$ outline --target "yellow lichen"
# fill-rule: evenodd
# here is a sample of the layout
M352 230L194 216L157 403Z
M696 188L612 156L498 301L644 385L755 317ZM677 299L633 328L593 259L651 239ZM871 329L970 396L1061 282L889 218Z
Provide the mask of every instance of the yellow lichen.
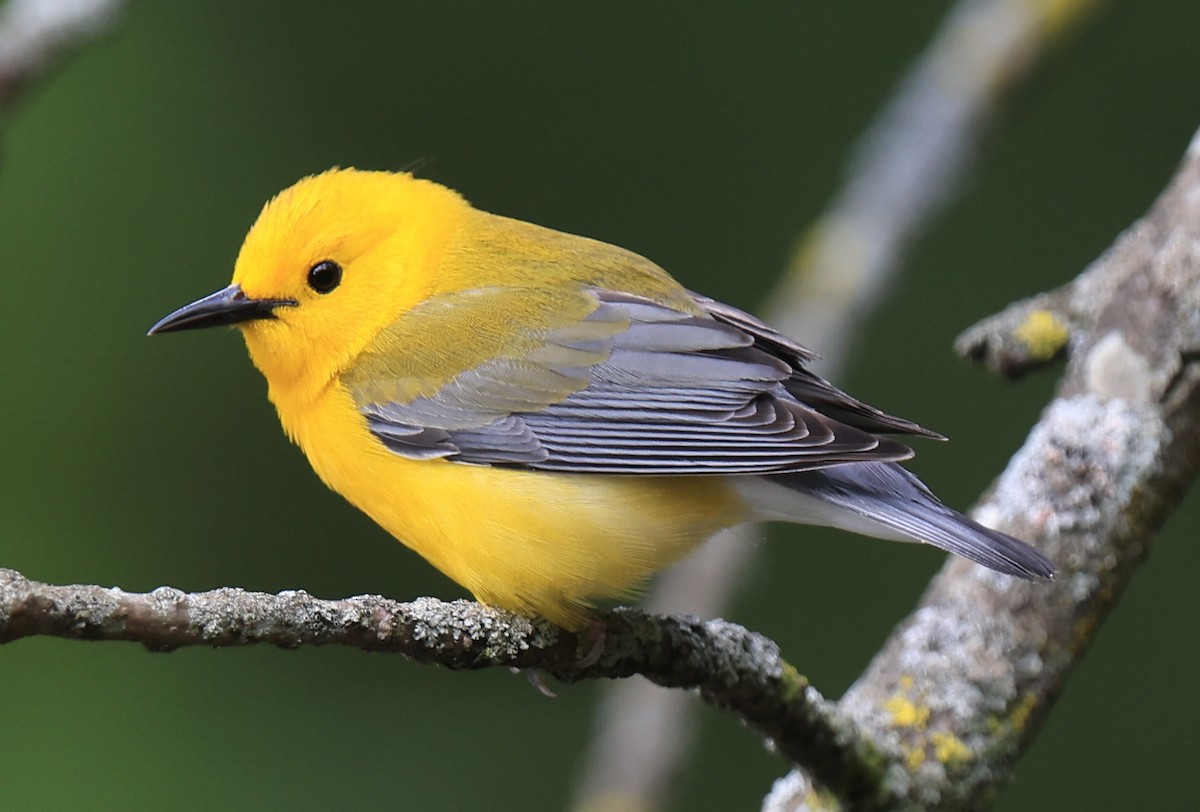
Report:
M809 682L806 677L799 673L791 664L784 662L782 666L781 682L783 683L783 696L786 702L793 703L800 700L809 686Z
M829 791L812 788L805 794L804 801L804 807L813 810L836 810L841 808L836 796Z
M885 708L891 715L893 727L909 727L924 728L928 721L931 712L928 707L919 705L901 694L895 694L886 701Z
M926 756L924 748L912 748L905 751L905 765L909 772L915 772L924 763Z
M1064 346L1069 338L1069 329L1056 315L1047 310L1039 309L1030 312L1021 323L1013 331L1014 337L1023 344L1030 357L1038 361L1047 361L1054 357Z
M934 754L937 759L944 764L956 763L971 759L973 755L968 747L954 734L947 731L936 731L930 734L929 738L934 748Z
M1036 706L1037 702L1037 696L1031 692L1026 692L1013 710L1010 715L1010 722L1013 731L1019 733L1023 730L1029 719L1030 715Z

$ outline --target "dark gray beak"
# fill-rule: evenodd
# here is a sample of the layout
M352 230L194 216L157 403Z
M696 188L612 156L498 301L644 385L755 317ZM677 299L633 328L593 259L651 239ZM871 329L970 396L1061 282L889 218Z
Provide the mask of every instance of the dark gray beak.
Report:
M275 309L282 306L296 306L295 300L251 299L235 284L181 307L160 320L149 329L148 335L191 329L234 324L259 319L275 318Z

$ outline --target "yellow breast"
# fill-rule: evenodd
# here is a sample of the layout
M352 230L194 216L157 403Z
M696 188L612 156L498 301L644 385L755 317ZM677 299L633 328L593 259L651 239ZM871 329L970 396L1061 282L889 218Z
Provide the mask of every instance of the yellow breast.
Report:
M647 577L722 529L745 520L743 503L725 481L717 478L623 477L551 473L468 465L440 460L410 460L390 452L370 434L346 390L335 381L307 409L280 409L280 418L325 483L483 602L526 615L543 617L569 628L581 627L593 600L630 597Z

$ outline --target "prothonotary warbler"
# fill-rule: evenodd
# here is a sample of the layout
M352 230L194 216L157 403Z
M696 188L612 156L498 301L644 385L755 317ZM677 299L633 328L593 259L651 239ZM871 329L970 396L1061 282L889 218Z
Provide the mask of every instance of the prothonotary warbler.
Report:
M912 456L910 448L887 435L939 436L859 401L807 369L813 353L737 308L689 291L651 261L621 248L477 210L453 190L409 174L343 169L304 178L267 203L243 243L230 286L175 311L153 326L151 334L225 324L239 327L285 428L325 483L483 602L578 629L596 600L629 597L649 577L723 528L758 519L829 525L876 537L932 544L1004 573L1026 578L1051 578L1053 564L1032 546L986 527L942 505L922 483L895 462Z

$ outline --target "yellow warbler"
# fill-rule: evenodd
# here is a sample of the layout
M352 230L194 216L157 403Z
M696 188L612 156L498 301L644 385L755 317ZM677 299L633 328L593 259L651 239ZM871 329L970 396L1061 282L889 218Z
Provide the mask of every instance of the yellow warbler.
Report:
M403 173L333 170L302 180L267 203L244 241L230 286L175 311L153 326L152 333L228 324L239 326L285 428L325 483L484 602L579 629L595 599L628 597L645 579L718 531L753 518L830 525L881 538L926 542L1006 573L1028 578L1052 576L1053 566L1038 550L945 508L916 478L895 463L913 452L885 434L938 436L856 400L805 368L813 354L745 312L688 291L649 260L615 246L479 211L450 189Z

